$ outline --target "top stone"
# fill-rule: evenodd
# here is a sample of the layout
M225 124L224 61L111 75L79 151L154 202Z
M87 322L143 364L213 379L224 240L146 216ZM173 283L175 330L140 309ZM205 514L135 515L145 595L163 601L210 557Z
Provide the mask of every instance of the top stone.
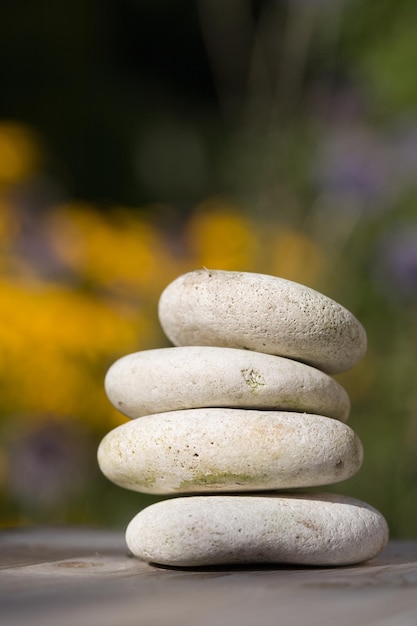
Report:
M167 286L160 297L159 306L159 319L165 334L177 346L202 345L238 348L282 356L304 362L331 374L348 370L362 358L366 350L366 333L359 321L344 307L319 292L289 280L262 274L203 269L190 272L179 277Z

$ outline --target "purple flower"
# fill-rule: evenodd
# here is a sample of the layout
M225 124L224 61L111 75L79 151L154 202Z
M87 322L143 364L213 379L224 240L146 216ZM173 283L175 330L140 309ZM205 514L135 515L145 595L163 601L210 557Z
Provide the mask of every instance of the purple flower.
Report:
M372 211L379 210L386 205L387 198L391 197L393 176L392 175L393 165L390 152L382 140L368 131L352 125L352 128L336 131L327 138L320 151L315 168L315 177L321 192L345 200L353 201L366 207Z
M401 182L401 184L410 187L415 187L417 183L417 120L414 119L401 123L401 127L396 130L392 139L392 148L395 155L395 161L398 178Z
M380 243L377 256L376 269L376 278L381 287L389 294L408 300L417 300L417 224L400 226L396 231L386 234Z
M84 437L73 424L49 420L38 424L28 432L23 434L12 442L9 450L8 469L8 489L11 496L15 499L22 511L49 509L53 509L65 504L66 500L78 490L83 482L83 469L85 465L86 442Z

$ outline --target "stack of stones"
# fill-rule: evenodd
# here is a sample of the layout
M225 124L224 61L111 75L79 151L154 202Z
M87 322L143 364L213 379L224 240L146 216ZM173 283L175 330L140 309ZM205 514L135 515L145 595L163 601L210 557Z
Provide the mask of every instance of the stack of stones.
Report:
M140 352L123 357L111 366L106 378L106 391L112 403L132 420L107 433L99 446L98 459L102 472L118 486L146 493L181 496L160 501L140 511L127 527L126 540L131 553L146 561L169 566L198 566L270 562L328 566L353 564L372 558L386 545L389 530L383 516L368 504L343 496L302 490L338 482L353 476L360 468L363 454L359 438L345 423L351 407L347 393L331 375L349 369L363 356L367 346L364 328L348 310L318 292L291 281L261 274L203 270L183 274L164 289L158 306L162 328L175 347Z

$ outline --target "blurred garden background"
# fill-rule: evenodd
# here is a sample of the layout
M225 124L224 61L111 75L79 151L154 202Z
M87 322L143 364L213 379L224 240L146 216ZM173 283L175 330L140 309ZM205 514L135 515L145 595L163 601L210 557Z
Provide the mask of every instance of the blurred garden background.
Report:
M112 361L129 352L167 346L157 318L157 299L166 285L181 273L202 267L274 274L309 285L345 305L360 319L368 332L369 350L361 365L338 377L353 399L350 423L363 442L366 458L359 474L331 490L359 497L380 509L389 522L392 537L417 537L417 79L417 4L411 0L169 0L55 0L2 0L0 14L0 525L72 523L123 527L139 509L155 499L115 487L98 473L95 448L105 432L125 421L108 403L102 386L105 373Z

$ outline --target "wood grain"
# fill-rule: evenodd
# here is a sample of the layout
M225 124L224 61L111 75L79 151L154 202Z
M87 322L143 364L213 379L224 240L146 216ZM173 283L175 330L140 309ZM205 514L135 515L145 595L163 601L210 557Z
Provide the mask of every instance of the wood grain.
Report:
M417 622L417 542L393 542L376 558L364 564L346 568L238 567L207 568L195 570L158 568L141 562L129 555L124 542L123 532L72 528L26 528L0 531L0 607L1 623L10 626L72 626L77 623L87 626L224 626L314 625L327 626L377 625L382 626L415 626Z

